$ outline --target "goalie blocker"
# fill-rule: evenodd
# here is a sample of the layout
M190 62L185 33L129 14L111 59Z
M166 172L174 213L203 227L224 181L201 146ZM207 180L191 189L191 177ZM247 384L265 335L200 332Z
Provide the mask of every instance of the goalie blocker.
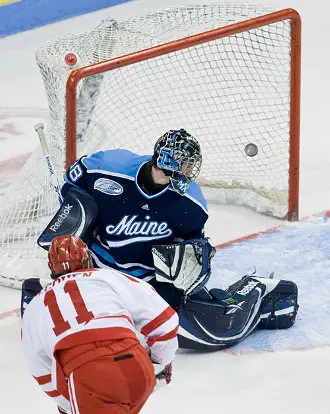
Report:
M168 246L155 246L152 250L155 264L156 279L150 282L165 300L178 311L180 323L178 338L180 347L184 348L207 351L220 349L234 345L240 342L257 329L285 329L290 327L295 323L298 307L298 290L296 284L289 281L258 277L253 274L245 276L226 290L216 289L207 290L204 286L210 276L210 261L214 253L207 239L197 241L191 241Z
M92 196L77 187L71 187L69 191L65 197L61 206L53 218L39 237L37 241L38 245L46 250L48 250L52 241L56 236L60 236L68 234L75 234L88 244L92 236L92 232L98 213L98 208L95 201Z

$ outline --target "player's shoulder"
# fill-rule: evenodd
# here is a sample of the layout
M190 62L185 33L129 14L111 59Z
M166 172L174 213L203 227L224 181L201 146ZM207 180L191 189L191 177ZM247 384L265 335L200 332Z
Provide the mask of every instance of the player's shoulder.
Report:
M120 294L121 290L132 289L136 289L139 285L140 289L146 288L150 290L150 285L142 280L120 271L116 269L108 268L103 268L101 269L91 269L92 271L91 275L91 279L97 279L101 280L109 285L111 289L116 291Z
M88 172L96 172L108 174L110 173L119 174L134 178L141 165L151 159L151 155L139 155L124 149L116 149L112 150L99 151L82 159L82 163L86 168Z
M208 210L207 203L200 187L196 182L191 182L186 193L182 196L188 199L197 205L207 214L208 214Z

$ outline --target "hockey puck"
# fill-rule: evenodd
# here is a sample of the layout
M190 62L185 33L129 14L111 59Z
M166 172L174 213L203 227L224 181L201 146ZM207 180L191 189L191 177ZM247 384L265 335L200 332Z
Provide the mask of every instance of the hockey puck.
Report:
M256 156L258 152L258 148L256 144L250 143L246 145L244 151L245 149L245 154L250 157L252 157Z

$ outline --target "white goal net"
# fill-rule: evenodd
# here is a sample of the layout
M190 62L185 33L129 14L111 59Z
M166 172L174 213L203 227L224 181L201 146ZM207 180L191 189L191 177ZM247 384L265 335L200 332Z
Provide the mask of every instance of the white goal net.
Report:
M151 154L156 139L169 129L184 128L200 141L203 155L203 165L199 181L208 200L228 204L245 205L262 213L290 219L297 211L297 179L293 186L292 173L298 174L297 150L299 145L298 125L298 112L293 116L293 91L300 90L293 83L292 19L295 15L292 10L281 18L238 27L238 32L227 35L224 30L219 37L180 48L168 46L167 53L159 53L157 46L219 28L226 28L239 22L249 22L256 17L268 15L272 10L260 6L232 3L215 3L170 9L120 21L108 19L93 29L48 43L37 50L36 57L47 92L49 107L49 120L46 130L48 144L60 181L67 161L74 159L76 154L66 154L66 138L76 140L78 157L101 149L126 148L140 154ZM57 197L50 185L47 169L39 149L25 165L19 176L2 197L0 215L0 284L19 287L23 279L33 276L47 277L46 253L36 245L36 239L58 207ZM94 64L93 76L83 76L76 90L66 89L66 82L72 71ZM109 70L100 62L136 52L136 63L122 65L118 59L118 65ZM69 66L64 59L71 52L79 59L74 66ZM153 47L156 55L145 60L142 50ZM66 127L66 120L78 128L73 138ZM77 100L76 107L67 99L71 92ZM299 38L294 46L299 48Z

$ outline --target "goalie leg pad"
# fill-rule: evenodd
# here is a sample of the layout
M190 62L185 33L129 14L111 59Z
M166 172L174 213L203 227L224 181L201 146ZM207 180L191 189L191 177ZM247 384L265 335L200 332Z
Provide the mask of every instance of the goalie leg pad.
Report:
M249 335L257 326L260 320L260 308L261 300L259 295L251 294L239 302L233 298L229 297L223 300L198 300L191 296L183 306L179 316L180 325L178 335L179 347L203 351L212 351L222 349L237 344Z
M43 288L41 284L40 283L40 279L36 278L29 278L24 281L22 285L21 298L21 317L23 317L24 312L28 305L31 301Z
M264 329L286 329L291 327L295 322L299 306L298 303L298 290L297 286L294 282L283 280L281 280L273 291L266 295L262 302L261 313L261 320L259 324L259 328Z
M233 298L238 300L249 292L253 292L254 288L261 290L261 295L262 301L260 309L261 313L260 318L259 328L264 329L286 329L291 327L295 322L298 309L298 290L297 286L294 282L283 280L278 280L271 278L267 278L252 276L246 276L227 289L227 292L231 294Z
M179 314L180 324L178 335L179 347L184 348L206 351L222 349L237 344L258 328L269 329L283 329L291 327L295 320L298 308L297 300L298 294L297 286L293 282L250 276L245 276L224 291L220 289L212 289L209 293L214 300L198 299L194 296L190 296L183 306Z

